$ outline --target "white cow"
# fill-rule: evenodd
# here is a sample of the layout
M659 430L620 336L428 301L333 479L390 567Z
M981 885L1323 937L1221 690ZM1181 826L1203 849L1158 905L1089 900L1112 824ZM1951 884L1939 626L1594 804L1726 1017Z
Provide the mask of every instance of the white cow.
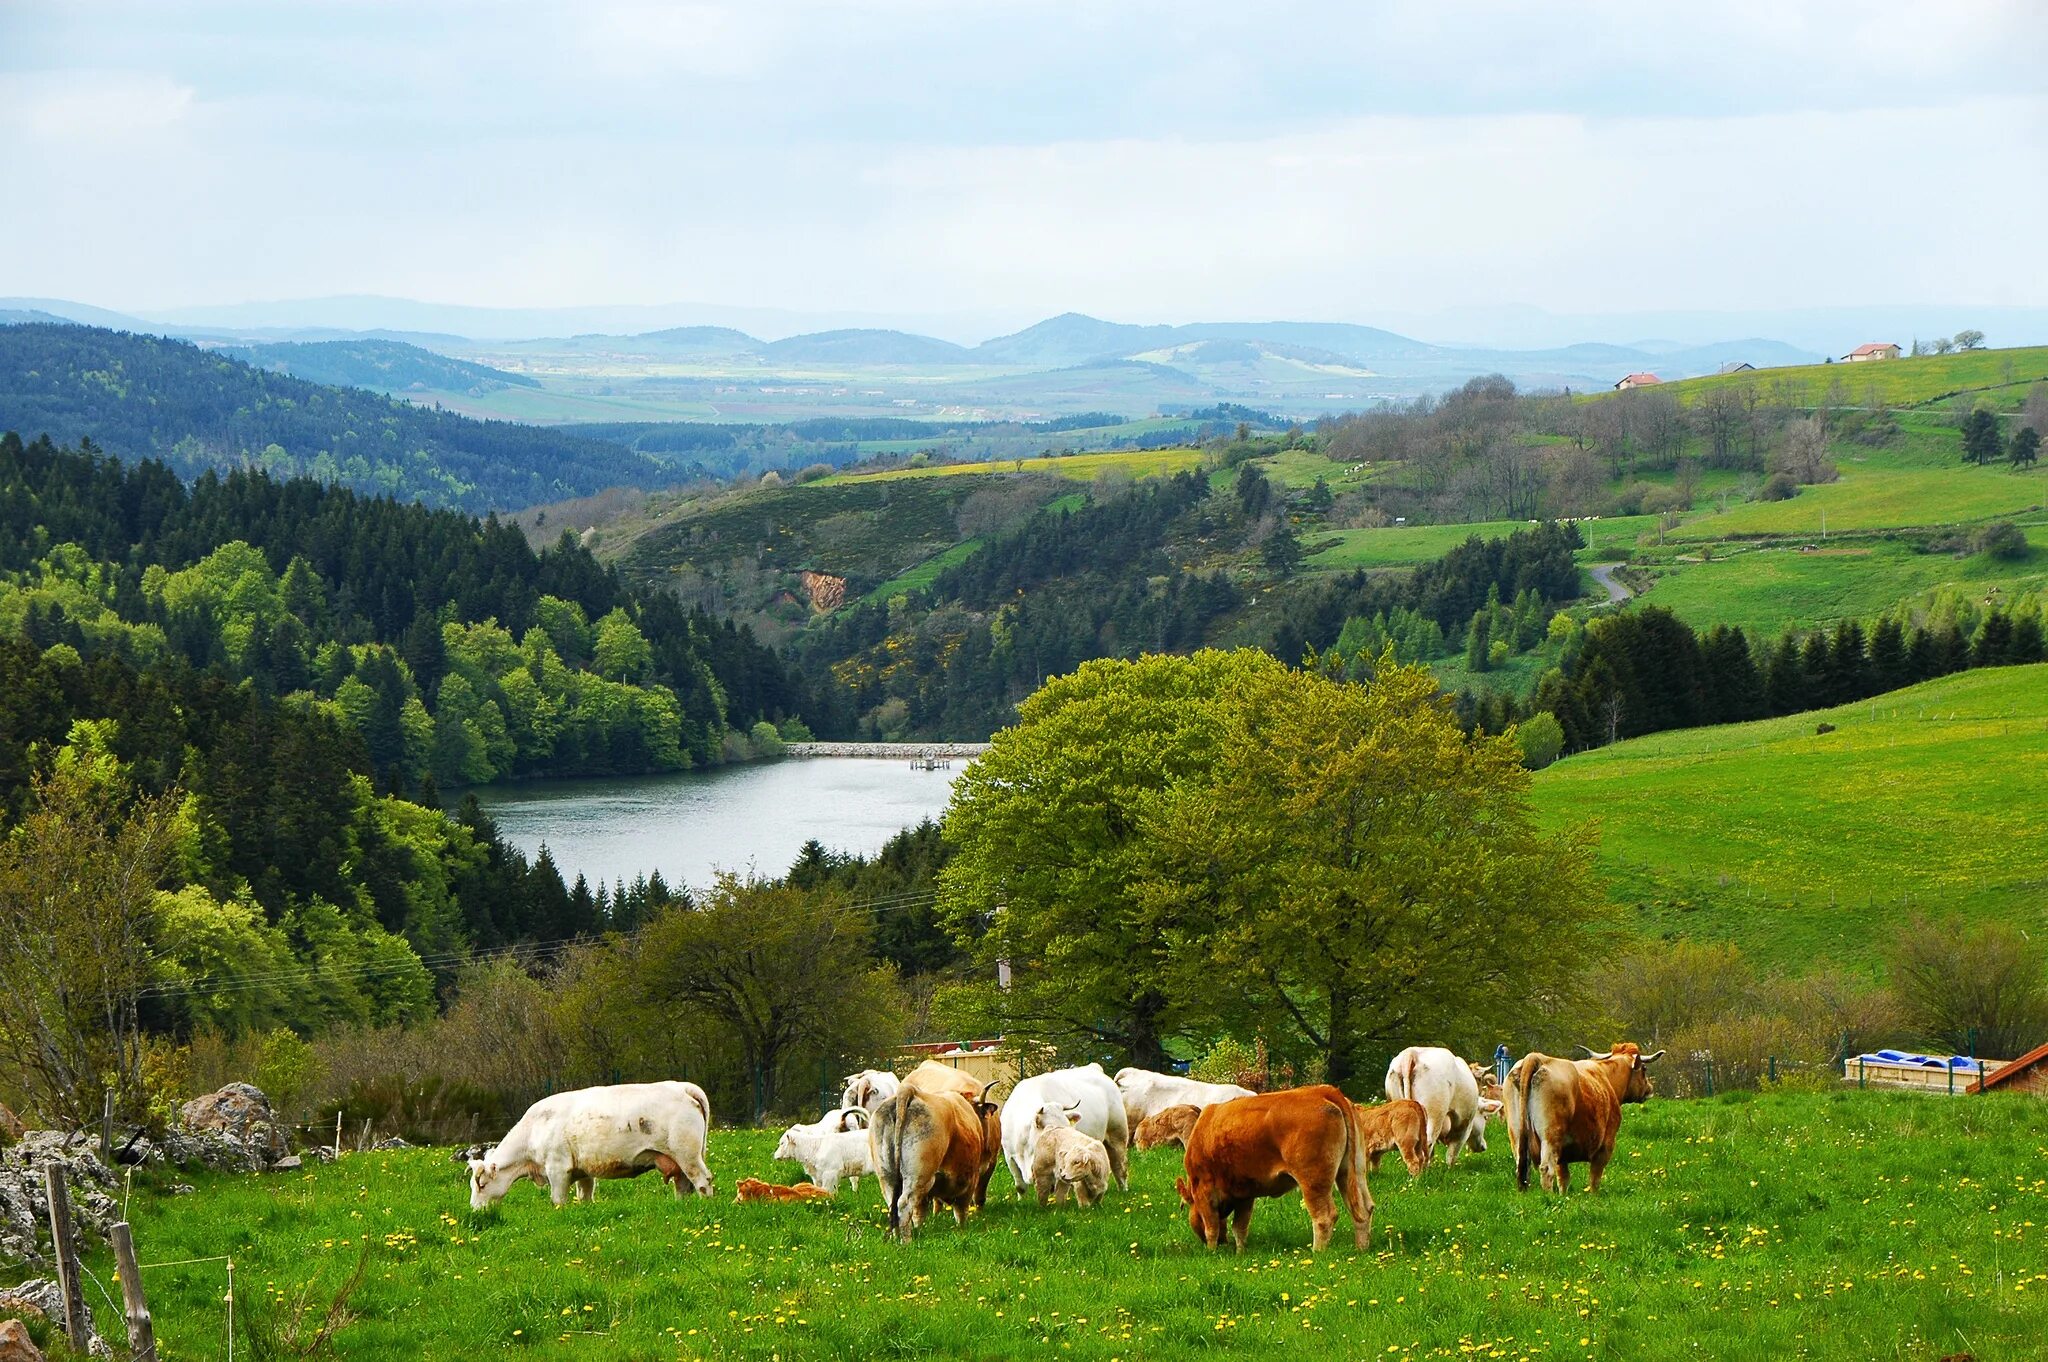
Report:
M1487 1116L1500 1109L1500 1102L1482 1098L1473 1065L1443 1047L1408 1047L1393 1059L1386 1074L1385 1089L1390 1100L1409 1099L1418 1102L1425 1111L1427 1144L1433 1158L1436 1145L1446 1145L1446 1162L1454 1165L1461 1148L1481 1152L1486 1149L1485 1128Z
M472 1208L481 1210L499 1200L521 1179L548 1187L554 1206L565 1205L573 1185L579 1200L593 1200L595 1180L636 1176L656 1168L680 1198L685 1177L698 1196L714 1195L714 1182L704 1158L710 1113L707 1094L692 1082L669 1081L587 1088L553 1095L533 1104L505 1137L485 1157L469 1160Z
M782 1136L773 1157L778 1160L795 1160L803 1165L810 1180L828 1192L836 1192L842 1175L856 1191L860 1175L873 1173L868 1134L869 1113L863 1108L837 1108L815 1123L791 1125Z
M1242 1097L1255 1095L1250 1089L1238 1085L1210 1083L1136 1068L1119 1069L1114 1081L1122 1096L1129 1128L1134 1131L1143 1120L1170 1106L1189 1105L1201 1108Z
M892 1072L868 1069L848 1075L843 1081L841 1108L858 1108L872 1112L896 1094L900 1086L900 1079Z
M1002 1108L1001 1121L1004 1152L1019 1197L1031 1183L1037 1118L1042 1108L1075 1113L1071 1126L1103 1142L1106 1149L1111 1173L1120 1188L1128 1191L1128 1151L1130 1127L1120 1091L1097 1063L1081 1067L1064 1069L1019 1080Z

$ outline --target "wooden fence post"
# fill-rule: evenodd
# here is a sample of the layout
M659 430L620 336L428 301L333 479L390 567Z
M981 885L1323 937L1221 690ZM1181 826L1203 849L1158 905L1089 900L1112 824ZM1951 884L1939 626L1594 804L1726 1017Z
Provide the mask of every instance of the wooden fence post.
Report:
M147 1305L129 1224L123 1220L110 1227L109 1240L115 1256L117 1273L122 1294L130 1347L133 1362L158 1362L151 1315Z
M67 1166L62 1160L45 1164L45 1180L52 1232L53 1253L65 1317L63 1322L67 1336L74 1348L84 1350L89 1335L82 1292L82 1283L72 1229L66 1174Z

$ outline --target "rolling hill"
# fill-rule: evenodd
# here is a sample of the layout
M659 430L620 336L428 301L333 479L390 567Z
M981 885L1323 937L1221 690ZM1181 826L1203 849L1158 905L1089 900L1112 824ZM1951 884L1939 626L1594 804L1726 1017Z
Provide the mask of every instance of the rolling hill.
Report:
M1533 800L1542 819L1553 826L1598 822L1602 876L1636 928L1647 933L1734 941L1755 957L1795 970L1824 961L1861 967L1876 964L1886 939L1917 911L1999 917L2048 930L2048 845L2039 837L2039 790L2048 789L2048 664L1964 672L1841 708L1751 723L1662 733L1567 757L1536 776Z
M187 343L70 324L0 326L0 427L30 439L46 434L63 445L86 439L124 459L160 458L185 478L209 470L258 465L282 475L305 473L362 491L478 512L524 506L623 485L661 485L673 477L660 462L613 444L505 422L478 421L401 402L359 388L326 386L260 369Z
M508 386L541 387L538 379L444 356L418 346L388 339L366 338L315 342L292 342L221 348L220 352L258 368L326 385L364 388L389 393L412 391L466 391L475 395Z

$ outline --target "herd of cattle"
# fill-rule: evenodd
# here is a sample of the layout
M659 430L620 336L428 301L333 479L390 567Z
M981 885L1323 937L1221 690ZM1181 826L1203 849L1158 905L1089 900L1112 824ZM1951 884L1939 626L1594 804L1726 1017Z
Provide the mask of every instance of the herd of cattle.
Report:
M1110 1182L1127 1191L1130 1152L1174 1143L1184 1149L1184 1170L1176 1185L1196 1236L1213 1249L1228 1232L1242 1251L1256 1200L1301 1189L1318 1250L1331 1239L1341 1196L1361 1249L1368 1247L1374 1206L1366 1178L1387 1151L1398 1151L1411 1174L1424 1173L1440 1145L1454 1164L1461 1150L1484 1151L1488 1119L1504 1117L1521 1189L1535 1167L1545 1189L1568 1190L1570 1163L1585 1163L1595 1191L1613 1152L1623 1106L1651 1096L1647 1066L1663 1056L1624 1042L1574 1061L1531 1052L1498 1084L1493 1070L1436 1047L1410 1047L1389 1064L1385 1103L1357 1104L1328 1084L1262 1093L1127 1067L1110 1078L1097 1063L1023 1078L998 1107L984 1083L930 1060L903 1076L870 1069L847 1077L840 1105L817 1122L789 1127L774 1157L802 1164L810 1180L789 1188L743 1178L740 1200L800 1200L835 1196L841 1181L877 1178L891 1230L907 1241L936 1206L948 1207L960 1223L984 1202L996 1164L1006 1163L1017 1195L1032 1187L1041 1205L1072 1197L1084 1207L1102 1198ZM497 1146L469 1162L472 1208L483 1209L524 1179L547 1187L555 1204L592 1198L595 1181L657 1170L676 1192L711 1196L716 1188L705 1159L711 1108L703 1089L685 1081L586 1088L537 1101Z

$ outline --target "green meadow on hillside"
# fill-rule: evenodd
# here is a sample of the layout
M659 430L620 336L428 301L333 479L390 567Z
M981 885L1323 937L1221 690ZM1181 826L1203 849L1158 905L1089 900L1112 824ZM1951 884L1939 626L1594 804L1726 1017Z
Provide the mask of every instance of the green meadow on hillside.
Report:
M715 1131L710 1142L718 1199L674 1202L655 1179L600 1184L596 1203L552 1210L539 1190L522 1184L493 1212L470 1213L464 1172L439 1150L360 1154L292 1176L199 1178L196 1194L174 1197L137 1187L131 1217L144 1271L166 1358L219 1357L226 1351L222 1256L235 1260L239 1355L258 1356L288 1300L305 1291L314 1324L366 1250L368 1266L332 1352L353 1359L680 1357L790 1359L872 1357L1152 1359L1181 1357L1615 1359L1703 1357L1936 1358L1966 1350L1983 1359L2026 1356L2048 1329L2048 1155L2038 1102L2022 1096L1959 1100L1841 1090L1662 1101L1628 1109L1616 1159L1599 1194L1515 1193L1506 1143L1415 1181L1392 1159L1371 1179L1376 1206L1372 1251L1356 1253L1341 1217L1335 1247L1312 1257L1299 1196L1259 1202L1246 1254L1206 1251L1194 1240L1172 1186L1182 1161L1171 1147L1134 1156L1132 1188L1089 1210L1044 1209L1012 1199L1007 1172L997 1171L988 1207L961 1229L944 1217L908 1247L888 1240L873 1180L827 1204L734 1206L728 1198L742 1174L792 1181L800 1170L770 1162L775 1132ZM112 1281L104 1252L90 1269Z
M1553 826L1599 823L1601 873L1639 931L1735 941L1754 957L1797 971L1817 962L1875 965L1887 938L1919 910L1999 917L2048 929L2048 843L2040 835L2043 790L2048 790L2048 664L1964 672L1842 708L1750 723L1661 733L1569 757L1537 775L1533 797L1541 819Z
M2028 384L2048 378L2048 346L1959 352L1943 356L1903 357L1896 360L1780 367L1681 380L1662 386L1687 403L1716 388L1739 388L1752 384L1789 391L1803 390L1809 402L1818 400L1839 379L1850 403L1865 403L1873 399L1894 406L1910 406L1933 402L1959 393L1982 391L1999 407L2017 407Z
M1116 451L958 463L933 463L924 467L891 469L879 472L837 474L820 481L821 486L858 485L944 477L1020 473L1050 474L1086 482L1105 472L1119 472L1135 477L1169 474L1200 465L1204 453L1188 446L1157 449Z

